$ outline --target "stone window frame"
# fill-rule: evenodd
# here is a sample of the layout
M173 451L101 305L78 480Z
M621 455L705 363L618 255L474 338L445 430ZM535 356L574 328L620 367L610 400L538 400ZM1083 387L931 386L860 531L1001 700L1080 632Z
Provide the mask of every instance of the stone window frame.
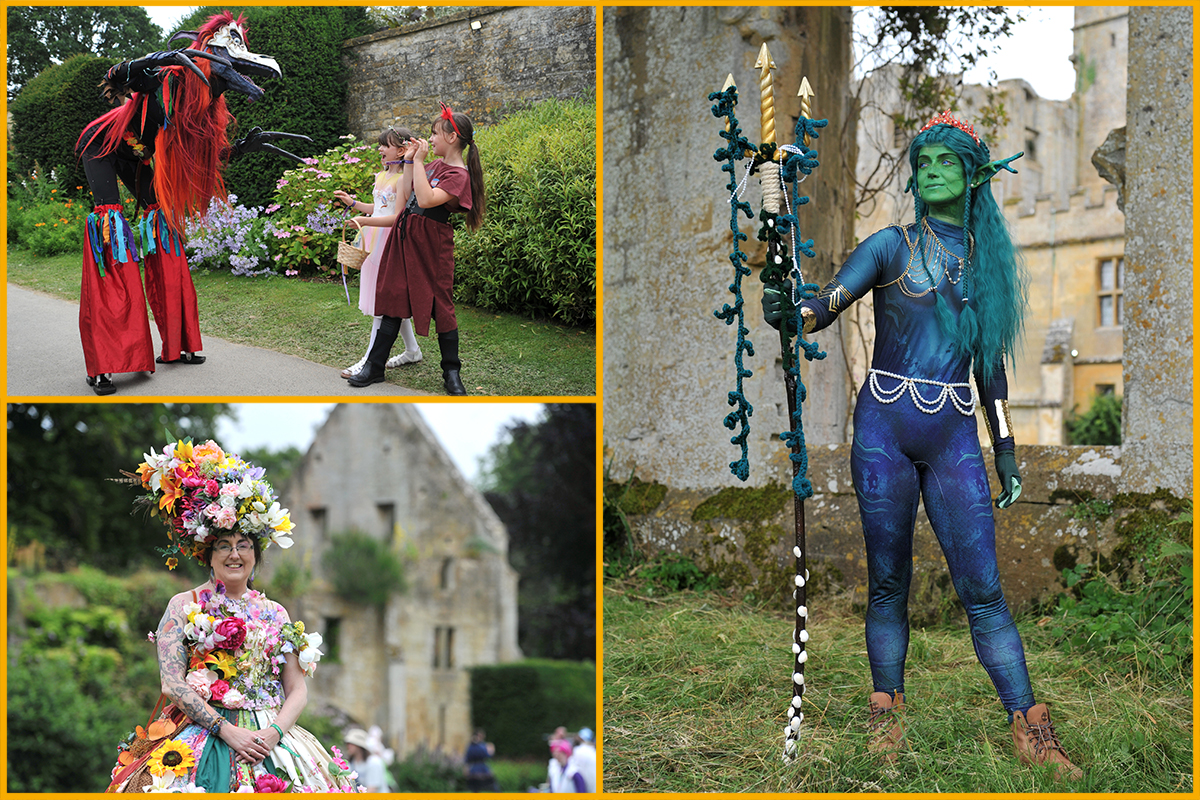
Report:
M1097 259L1096 277L1097 295L1097 328L1120 328L1123 324L1123 286L1124 258L1123 254ZM1107 276L1109 285L1106 285L1106 268L1111 269L1111 273Z

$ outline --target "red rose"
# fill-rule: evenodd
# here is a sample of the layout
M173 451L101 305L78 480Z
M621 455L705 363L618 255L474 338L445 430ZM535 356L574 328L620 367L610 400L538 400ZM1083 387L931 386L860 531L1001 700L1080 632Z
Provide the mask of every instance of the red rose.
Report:
M229 691L230 687L229 683L222 679L217 679L210 687L212 698L215 702L222 702L226 693Z
M215 627L215 632L225 638L220 644L222 649L234 651L243 645L246 634L246 624L241 618L233 617L227 617L220 620Z
M205 484L205 493L214 498L218 496L220 490L220 486L218 482L210 479Z
M277 776L269 774L263 774L256 777L255 782L255 793L282 793L286 791L287 787L287 783L282 779Z

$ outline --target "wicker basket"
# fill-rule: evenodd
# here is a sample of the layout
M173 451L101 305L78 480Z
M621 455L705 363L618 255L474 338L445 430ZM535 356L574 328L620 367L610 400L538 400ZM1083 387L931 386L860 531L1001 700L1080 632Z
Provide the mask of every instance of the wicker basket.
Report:
M346 232L348 223L343 226L343 239L338 243L337 254L337 260L347 268L352 269L360 269L363 262L366 258L368 254L367 250L363 248L354 246L346 241Z

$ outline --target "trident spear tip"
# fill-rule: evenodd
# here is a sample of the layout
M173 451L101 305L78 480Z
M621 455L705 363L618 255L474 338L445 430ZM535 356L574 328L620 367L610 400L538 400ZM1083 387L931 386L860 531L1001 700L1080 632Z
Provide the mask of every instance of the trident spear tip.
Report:
M764 42L761 47L754 68L757 69L775 69L776 66L769 52L766 42Z
M815 96L815 93L812 89L805 75L802 79L798 94L797 96L806 99Z

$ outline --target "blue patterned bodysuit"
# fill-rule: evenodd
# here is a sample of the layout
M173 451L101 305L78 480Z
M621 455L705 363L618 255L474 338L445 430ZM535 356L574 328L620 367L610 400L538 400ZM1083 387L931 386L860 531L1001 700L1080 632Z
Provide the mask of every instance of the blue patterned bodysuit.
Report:
M1034 702L1022 644L1000 586L995 547L995 528L990 491L973 413L968 382L970 357L955 354L951 339L939 329L930 279L917 250L917 225L893 226L876 233L856 248L832 282L813 299L802 303L815 314L815 331L828 326L849 304L873 291L876 335L872 362L874 390L870 380L859 394L855 412L851 466L861 517L868 564L869 594L865 636L875 691L903 692L905 660L909 642L908 599L912 573L912 541L920 499L948 563L951 578L967 613L975 652L994 684L1005 709L1026 711ZM961 282L962 228L929 218L931 229L953 258L929 262L933 283L956 319L963 306ZM990 376L975 375L997 452L1014 449L1014 442L995 401L1008 398L1002 363Z

